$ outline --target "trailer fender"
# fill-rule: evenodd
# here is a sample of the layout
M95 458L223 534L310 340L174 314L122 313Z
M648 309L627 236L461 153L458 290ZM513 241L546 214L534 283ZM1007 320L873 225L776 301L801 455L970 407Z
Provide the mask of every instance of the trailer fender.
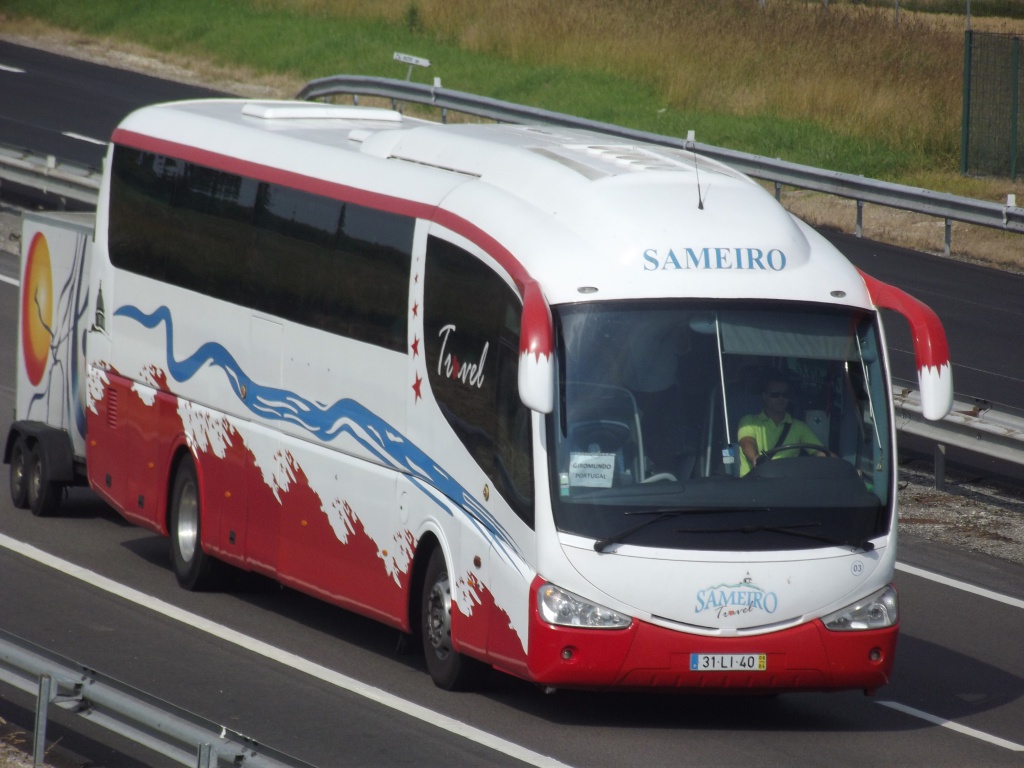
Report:
M73 447L69 436L66 431L35 421L15 421L11 426L5 444L3 458L5 463L9 463L11 451L18 436L24 437L27 444L31 446L38 446L43 453L49 481L60 483L72 483L76 481Z

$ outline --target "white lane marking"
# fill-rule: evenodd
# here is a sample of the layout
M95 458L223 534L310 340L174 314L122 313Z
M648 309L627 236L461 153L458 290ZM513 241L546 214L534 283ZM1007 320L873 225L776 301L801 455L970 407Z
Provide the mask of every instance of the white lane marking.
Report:
M62 132L62 135L66 136L66 137L102 146L106 146L108 142L72 132Z
M2 71L19 74L24 74L26 71L20 68L7 65L0 64L0 71Z
M11 278L0 274L0 281L11 285L16 287L20 287L20 281L14 278Z
M512 757L530 765L546 768L568 768L565 764L481 730L371 686L205 618L182 609L52 555L32 546L0 534L0 546L112 594L300 672L376 702L404 714Z
M898 562L895 566L897 570L927 579L943 585L958 589L1018 608L1024 609L1024 600L1012 597L943 576Z
M878 701L879 704L965 735L1017 752L1024 752L1024 745L1009 741L931 714L895 702L883 701Z

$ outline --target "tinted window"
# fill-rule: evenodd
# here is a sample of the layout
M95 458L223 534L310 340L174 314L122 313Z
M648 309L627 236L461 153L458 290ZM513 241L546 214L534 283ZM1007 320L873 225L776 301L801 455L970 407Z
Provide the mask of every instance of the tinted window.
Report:
M148 275L157 279L164 279L166 261L176 250L176 226L174 222L172 202L178 179L184 171L184 163L155 154L119 148L115 151L111 183L111 199L108 240L110 254L115 265L136 273Z
M452 428L500 493L521 518L532 523L533 495L530 413L518 397L519 332L522 305L514 291L482 261L446 241L431 237L428 242L424 290L425 349L430 386Z
M408 276L415 219L125 147L115 147L111 187L109 240L110 260L117 267L287 319L397 351L406 352Z

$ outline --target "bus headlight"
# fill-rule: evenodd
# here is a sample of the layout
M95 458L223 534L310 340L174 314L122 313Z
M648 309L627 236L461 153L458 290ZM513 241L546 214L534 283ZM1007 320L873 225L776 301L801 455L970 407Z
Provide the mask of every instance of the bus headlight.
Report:
M581 597L549 583L545 583L539 588L537 599L539 612L542 618L550 624L583 628L608 629L628 628L632 622L631 618L608 608L588 601Z
M877 592L845 608L823 617L822 621L828 629L835 631L851 631L880 629L892 626L898 621L898 606L896 590L890 585Z

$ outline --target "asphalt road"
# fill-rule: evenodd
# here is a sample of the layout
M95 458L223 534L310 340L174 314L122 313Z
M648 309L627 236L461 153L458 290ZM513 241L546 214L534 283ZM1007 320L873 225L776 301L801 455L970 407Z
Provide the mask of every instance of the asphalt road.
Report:
M901 541L901 637L894 680L873 699L857 693L788 695L751 699L558 692L551 695L497 673L483 693L451 694L434 689L418 654L399 652L399 636L390 629L258 579L245 579L230 593L194 594L177 589L164 540L126 524L86 491L76 491L60 516L43 520L11 508L5 472L0 489L0 627L316 765L446 765L673 765L716 766L787 765L1021 765L1024 740L1024 568L911 539ZM897 282L881 270L900 268L890 248L854 242L840 246L870 272L910 290L935 307L947 322L1002 306L1019 307L1013 285L996 274L970 299L976 277L948 276L924 256ZM25 63L49 68L44 93L74 112L72 95L61 95L65 84L80 83L83 135L94 135L137 102L176 97L144 78L138 93L117 73L90 68L90 85L76 79L88 67L39 57ZM1012 381L1019 349L1008 320L994 332L985 322L950 339L964 378L983 371ZM0 255L0 435L5 435L12 410L17 298L12 260ZM19 124L27 135L60 135L61 110L49 107L21 112L18 99L39 100L39 88L13 89L3 73L0 130ZM108 766L160 765L158 759L88 731L64 733L72 748ZM15 694L0 689L4 717L28 711ZM897 366L902 343L894 327L890 333ZM10 46L0 45L0 65L11 65Z
M1024 410L1024 276L861 239L833 231L824 231L825 235L859 268L877 278L902 288L934 309L942 320L947 333L953 365L953 379L958 398L969 402L975 399L984 400L1001 409ZM908 324L899 315L886 311L885 318L893 376L908 381L916 380L912 344Z
M558 692L549 696L525 683L495 673L487 690L470 694L444 693L433 686L418 654L400 652L395 631L259 579L243 579L228 593L197 594L180 591L169 567L166 540L126 524L86 490L76 491L58 518L41 519L11 508L5 474L0 483L0 627L317 766L633 765L641 755L645 764L706 766L963 765L1020 765L1024 748L1024 567L919 541L904 540L897 582L901 594L902 630L893 682L871 699L859 693L791 694L762 699ZM156 758L107 744L102 734L61 732L66 746L107 766L162 765ZM0 340L11 349L13 287L0 284ZM0 413L11 413L10 353L6 351L0 388ZM963 582L962 588L935 582L933 574Z
M173 82L75 59L61 57L42 51L0 41L0 142L14 146L52 154L63 159L99 168L105 153L105 145L119 121L134 109L149 103L224 95L206 88Z

